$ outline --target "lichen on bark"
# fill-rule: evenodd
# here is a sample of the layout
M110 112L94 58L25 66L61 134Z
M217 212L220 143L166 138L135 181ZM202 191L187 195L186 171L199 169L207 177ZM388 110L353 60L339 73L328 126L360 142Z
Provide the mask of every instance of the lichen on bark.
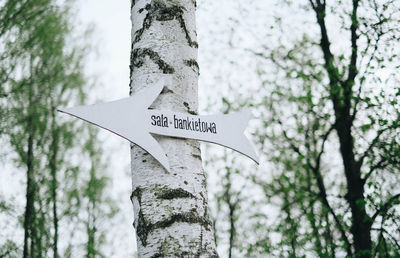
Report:
M198 48L198 44L196 41L192 40L186 25L183 15L186 9L183 5L172 4L172 6L167 6L166 1L158 0L153 0L143 8L141 8L137 11L140 13L147 11L146 17L144 18L142 28L141 28L135 32L135 37L133 43L139 42L145 30L149 28L152 25L153 21L164 21L177 20L180 26L184 33L189 46L196 48Z

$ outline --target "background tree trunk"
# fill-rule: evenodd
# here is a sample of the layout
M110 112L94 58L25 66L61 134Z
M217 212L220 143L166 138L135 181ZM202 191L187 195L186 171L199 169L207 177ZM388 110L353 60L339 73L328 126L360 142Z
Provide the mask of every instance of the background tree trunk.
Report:
M131 145L131 161L133 188L131 197L135 214L134 224L137 235L138 251L139 257L216 257L212 226L209 218L205 176L202 167L199 143L193 140L186 140L155 136L167 154L171 169L169 174L153 157L136 145ZM132 0L131 12L132 26L132 44L130 66L131 70L130 85L130 94L167 77L171 79L155 102L151 107L190 113L197 113L197 88L198 78L197 49L195 22L195 1L184 1L146 0L138 1Z

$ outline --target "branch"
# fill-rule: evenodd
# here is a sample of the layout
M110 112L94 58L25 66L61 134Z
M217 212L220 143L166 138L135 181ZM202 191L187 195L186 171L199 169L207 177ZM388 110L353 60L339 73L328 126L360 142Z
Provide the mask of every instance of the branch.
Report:
M286 132L283 128L283 124L280 119L277 119L278 124L281 125L282 131L285 138L289 143L291 148L300 156L306 157L305 156L305 155L301 153L300 149L293 143L292 138L289 137Z
M354 84L354 80L357 74L357 63L358 51L357 38L358 40L357 31L359 26L358 22L357 11L359 4L359 0L353 0L353 8L351 16L351 24L350 28L351 34L351 45L352 49L351 58L349 66L349 73L345 85L351 89L352 84Z
M334 128L334 125L331 125L331 127L329 129L325 134L322 139L322 142L321 149L317 157L315 168L319 170L320 166L320 162L322 155L324 151L324 147L327 140L330 134Z
M370 223L372 224L374 222L378 215L380 215L382 213L386 212L392 207L392 203L397 199L400 198L400 193L398 193L390 198L386 203L379 208L371 218L371 219Z
M377 164L371 167L369 171L364 177L363 179L362 177L362 181L364 184L376 169L384 168L390 164L388 163L384 164L384 162L388 161L386 159L381 159Z
M319 166L318 169L310 164L308 164L310 167L315 176L317 181L317 185L320 192L319 194L319 198L321 198L323 204L326 206L333 217L335 221L343 239L346 244L347 248L347 252L348 256L352 256L352 254L350 242L347 237L346 232L340 220L330 205L328 200L327 199L326 189L323 181L322 176L320 173ZM293 150L297 153L302 156L304 156L301 152L298 147L294 145L291 138L287 136L286 131L282 129L284 137L289 143ZM334 126L331 126L331 127L325 135L324 134L323 140L322 149L319 155L320 159L323 153L324 145L331 131L333 130ZM282 122L278 119L278 123L282 126Z
M374 256L372 257L376 257L377 251L378 253L378 248L382 240L383 238L384 240L383 231L383 226L385 221L386 220L382 219L380 228L379 232L380 231L378 239L378 243L376 244L375 249Z
M4 252L6 253L0 254L0 258L6 257L10 257L9 254L11 254L11 253L16 251L19 249L15 246L13 247L7 248L9 249ZM7 245L7 242L6 243Z
M317 6L316 5L312 0L309 0L310 4L311 5L313 10L316 11Z
M333 56L330 50L330 43L325 22L325 13L326 15L325 5L324 5L318 0L316 4L311 0L310 1L311 5L313 9L315 12L317 18L317 22L320 28L321 33L321 37L320 46L322 50L324 55L325 65L327 65L328 70L331 65L332 58Z
M330 43L325 22L326 10L326 4L321 2L320 0L316 0L316 4L311 0L309 1L315 13L319 27L320 27L321 39L319 44L321 49L323 53L325 63L324 67L328 74L329 79L331 99L333 103L335 110L341 109L340 103L340 92L337 88L342 82L339 77L337 68L334 66L333 62L334 60L333 55L330 49Z
M289 70L287 69L292 69L297 73L302 73L298 70L293 68L290 68L281 63L275 58L273 54L266 56L264 53L255 51L250 49L245 49L255 55L263 58L267 60L271 61L279 68L285 71ZM293 57L288 59L293 62L299 66L301 67L305 64L299 62L298 60ZM306 74L308 75L318 82L322 80L315 75L316 74L311 73L310 74ZM290 57L290 50L285 57L286 58Z
M332 207L331 207L327 198L326 189L321 175L320 170L312 169L313 172L316 177L318 187L320 191L319 195L322 200L322 203L326 206L333 217L341 234L342 237L346 244L347 251L347 255L351 258L352 254L350 242L347 237L346 232L340 220L334 211Z
M379 27L390 19L391 19L392 14L390 15L388 19L381 19L380 15L378 14L376 15L379 20L379 21L371 26L372 28L375 32L377 34L373 46L374 47L368 61L365 66L364 70L361 76L361 78L365 76L368 72L371 66L372 60L374 60L379 46L379 42L384 35L390 31L384 32ZM361 62L362 62L367 55L366 55L371 45L371 39L370 34L372 34L370 31L371 28L369 28L365 25L367 27L367 31L364 32L360 31L360 33L364 35L366 37L367 41L367 45L363 51L362 52L361 57L362 55ZM353 111L352 117L352 121L354 120L358 110L358 105L360 101L360 97L362 89L362 85L365 80L361 80L360 85L354 106ZM375 5L370 7L372 8L377 12L378 8L376 4L376 2L374 2Z
M400 251L400 245L394 237L384 228L371 228L371 230L377 231L381 231L387 234L388 238L389 237L393 244L395 244Z
M358 111L358 106L360 102L361 97L362 87L365 81L365 79L361 80L360 79L360 83L357 96L354 104L353 112L351 116L351 121L355 121L354 120ZM378 48L378 43L379 39L377 39L375 45L374 49L367 64L363 75L362 76L367 73L371 65L372 60L374 59ZM368 47L367 45L364 55L369 47L369 40L368 42Z
M327 131L323 137L323 141L321 146L321 150L317 158L316 165L317 166L313 167L310 165L312 171L316 178L317 184L319 191L319 196L322 201L322 203L326 206L329 211L330 214L332 215L344 241L346 243L347 253L347 254L350 258L352 255L351 246L341 221L340 220L331 206L327 198L326 188L324 184L323 178L320 171L320 160L324 151L324 146L330 134L334 128L333 124L328 131Z
M389 128L385 128L380 130L379 130L376 136L372 141L371 143L367 149L359 159L360 160L356 161L358 168L360 168L362 166L364 159L368 156L370 152L373 148L379 141L380 136Z
M352 0L353 6L351 17L351 24L350 28L351 36L351 55L350 62L348 68L348 77L343 85L344 91L344 104L346 111L350 113L352 96L353 96L353 88L355 84L355 79L358 73L357 66L358 51L357 38L358 40L357 31L359 26L358 21L357 12L359 0ZM350 119L352 120L353 118L351 115Z
M241 203L242 199L240 195L247 186L247 180L246 182L241 188L235 195L236 195L236 201L233 202L233 207L236 208L236 207L239 203L240 201Z

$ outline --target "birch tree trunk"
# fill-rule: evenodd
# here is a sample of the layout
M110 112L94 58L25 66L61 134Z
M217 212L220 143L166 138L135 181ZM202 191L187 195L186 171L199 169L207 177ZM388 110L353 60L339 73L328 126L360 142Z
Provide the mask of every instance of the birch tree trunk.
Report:
M217 257L213 236L212 227L208 212L206 185L206 181L202 165L199 145L197 141L179 139L168 137L154 136L167 154L172 172L167 172L153 157L136 145L131 145L131 163L133 188L131 197L135 215L134 226L136 230L139 257ZM151 107L160 109L196 114L198 106L197 86L199 70L197 62L197 49L195 21L195 12L196 4L195 0L131 0L132 42L130 65L131 70L130 79L130 90L131 94L166 77L170 80Z

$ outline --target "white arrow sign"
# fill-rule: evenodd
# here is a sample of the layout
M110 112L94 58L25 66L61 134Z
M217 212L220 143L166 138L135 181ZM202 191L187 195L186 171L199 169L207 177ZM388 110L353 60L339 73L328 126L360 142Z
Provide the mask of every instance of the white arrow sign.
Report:
M91 123L108 130L138 145L145 150L161 163L170 172L169 162L163 150L156 140L149 133L182 138L190 138L215 143L235 150L247 156L253 160L258 164L258 157L248 140L243 133L251 116L250 111L246 111L224 115L219 115L199 116L169 111L148 109L163 89L163 84L159 83L143 90L130 97L111 102L93 105L76 107L64 109L58 109L58 111L66 113Z

